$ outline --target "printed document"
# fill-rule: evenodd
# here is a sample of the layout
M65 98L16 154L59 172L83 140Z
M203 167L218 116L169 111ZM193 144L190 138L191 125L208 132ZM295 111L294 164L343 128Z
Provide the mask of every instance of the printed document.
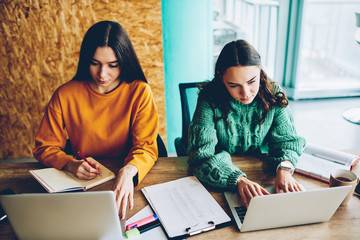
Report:
M186 235L191 235L191 233L198 233L212 229L217 225L228 222L231 220L230 218L197 178L193 176L189 176L176 180L143 188L142 191L145 196L160 220L165 230L170 238Z

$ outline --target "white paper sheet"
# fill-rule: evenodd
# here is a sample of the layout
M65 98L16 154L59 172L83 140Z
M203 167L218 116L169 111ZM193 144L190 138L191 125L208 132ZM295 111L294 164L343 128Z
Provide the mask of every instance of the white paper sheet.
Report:
M231 219L206 189L198 180L195 176L191 176L165 183L153 185L142 189L143 193L159 218L163 226L170 238L180 236L188 233L230 221ZM190 231L186 230L191 227ZM213 224L210 223L212 220Z

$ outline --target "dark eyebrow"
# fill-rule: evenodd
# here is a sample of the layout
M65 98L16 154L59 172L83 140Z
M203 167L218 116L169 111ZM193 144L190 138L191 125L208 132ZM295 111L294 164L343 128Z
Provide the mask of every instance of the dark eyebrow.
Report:
M109 64L118 63L118 61L116 60L111 62L106 62ZM92 58L92 61L101 62L97 60L98 59Z
M254 77L247 81L248 82L253 81L256 77L255 75Z
M257 77L255 76L253 77L249 80L246 82L248 83L252 81ZM231 82L228 82L228 84L239 85L239 84Z

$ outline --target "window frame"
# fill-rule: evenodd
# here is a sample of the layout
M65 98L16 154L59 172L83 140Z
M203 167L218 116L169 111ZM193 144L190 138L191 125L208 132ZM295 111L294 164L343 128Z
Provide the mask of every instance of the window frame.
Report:
M328 98L343 97L349 97L360 96L360 88L348 89L344 89L324 90L320 89L316 90L302 90L296 87L297 81L302 81L298 79L298 71L297 67L299 63L301 42L301 35L303 14L305 2L307 0L294 1L296 0L279 0L280 4L279 10L277 39L276 50L276 57L274 78L283 86L289 98L294 100L303 99Z

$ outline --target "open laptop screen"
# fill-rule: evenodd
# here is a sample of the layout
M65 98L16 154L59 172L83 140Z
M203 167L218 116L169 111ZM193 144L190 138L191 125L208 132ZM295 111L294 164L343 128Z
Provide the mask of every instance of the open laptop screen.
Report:
M21 239L115 239L123 239L123 234L116 205L113 191L95 191L93 192L74 192L50 194L49 193L4 195L0 196L0 201L18 238Z
M314 223L328 221L332 216L350 190L352 186L343 186L345 187L327 188L297 192L284 193L267 195L255 197L251 200L246 212L243 217L236 211L238 207L242 205L240 199L239 194L235 192L225 192L225 197L238 227L241 232L252 231L273 228L291 226Z

